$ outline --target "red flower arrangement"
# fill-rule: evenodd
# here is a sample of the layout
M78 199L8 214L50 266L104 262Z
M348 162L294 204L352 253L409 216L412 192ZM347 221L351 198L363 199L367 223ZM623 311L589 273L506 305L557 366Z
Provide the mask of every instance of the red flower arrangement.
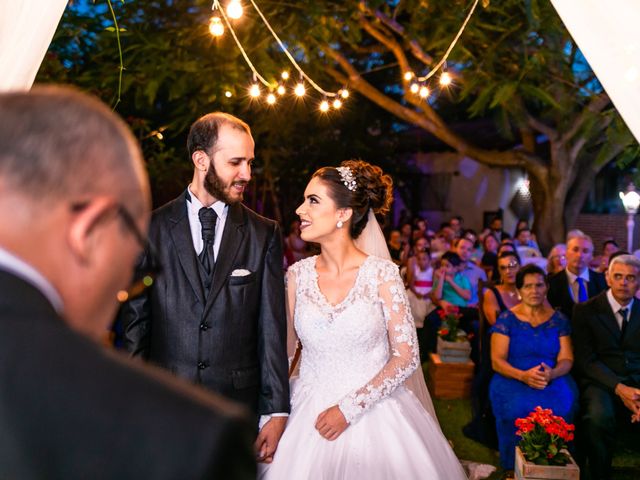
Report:
M438 314L441 320L441 326L438 331L438 335L445 341L453 342L466 340L466 335L460 336L458 328L459 321L462 316L458 307L454 306L447 309L439 309ZM459 331L463 333L462 330Z
M538 405L526 418L516 419L515 426L519 428L516 434L521 437L519 446L526 460L539 465L566 465L569 461L568 455L561 450L566 449L567 443L573 440L575 428L573 424L567 424L562 417L553 415L552 409L543 409Z

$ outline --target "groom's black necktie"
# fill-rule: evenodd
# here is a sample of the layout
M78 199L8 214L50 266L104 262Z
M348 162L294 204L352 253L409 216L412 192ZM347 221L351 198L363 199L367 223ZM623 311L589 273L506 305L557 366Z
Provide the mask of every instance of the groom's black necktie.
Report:
M218 217L214 210L211 208L204 207L200 209L198 214L201 225L201 229L203 244L203 249L199 256L201 262L207 275L210 276L213 270L214 263L213 252L213 247L214 243L216 222Z
M618 311L622 318L621 331L621 336L624 337L628 324L629 320L628 315L629 317L629 309L627 308L622 308Z

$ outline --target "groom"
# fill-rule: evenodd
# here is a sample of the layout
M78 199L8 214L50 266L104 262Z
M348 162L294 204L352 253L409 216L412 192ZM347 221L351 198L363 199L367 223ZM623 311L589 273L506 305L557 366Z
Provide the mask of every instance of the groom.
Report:
M260 417L261 428L255 445L259 461L270 461L284 428L289 405L286 347L286 327L281 235L277 224L256 214L241 203L244 191L251 177L251 165L254 159L254 144L248 124L235 117L220 112L204 115L191 126L187 143L194 170L192 182L180 196L152 213L150 239L163 270L148 293L131 301L123 307L122 314L126 348L135 356L141 356L184 378L245 404Z

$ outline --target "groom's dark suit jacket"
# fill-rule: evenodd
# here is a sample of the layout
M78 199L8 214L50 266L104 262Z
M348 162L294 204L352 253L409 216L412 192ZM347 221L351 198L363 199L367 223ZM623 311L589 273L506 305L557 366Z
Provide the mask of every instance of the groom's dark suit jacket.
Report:
M252 447L256 428L242 418L240 408L159 370L135 362L116 352L110 352L68 328L42 293L30 284L0 269L0 479L156 479L255 478L255 463Z
M606 291L587 301L575 306L572 322L572 338L574 350L574 370L582 386L592 383L604 388L612 392L618 382L629 386L640 387L640 300L634 300L627 328L623 337L606 295Z
M289 412L289 397L286 346L286 322L284 302L283 259L280 230L276 222L263 218L239 203L230 205L215 267L212 286L208 294L204 289L197 255L194 249L187 212L189 193L185 193L152 213L150 239L157 252L163 270L148 293L124 305L121 315L125 331L125 345L133 355L140 355L180 376L245 404L258 414Z
M570 290L569 280L565 269L552 276L549 280L549 288L547 296L549 302L551 306L561 311L567 318L571 319L575 303ZM587 284L587 288L588 298L592 298L601 292L607 289L606 281L603 274L589 269L589 280Z

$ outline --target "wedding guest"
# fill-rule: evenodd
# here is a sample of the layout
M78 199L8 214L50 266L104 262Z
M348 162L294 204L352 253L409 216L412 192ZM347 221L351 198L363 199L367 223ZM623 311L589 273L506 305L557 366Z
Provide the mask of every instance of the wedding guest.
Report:
M293 220L290 225L288 235L284 238L285 250L285 256L289 256L291 260L290 265L306 257L307 253L306 249L307 247L306 243L300 236L300 224L299 220Z
M135 291L128 287L137 258L144 248L151 202L149 185L140 148L125 123L97 99L67 87L35 87L29 92L0 93L0 213L0 295L0 354L3 360L0 375L0 479L156 479L255 478L255 459L251 443L252 430L241 408L155 368L142 365L103 347L101 340L116 313L119 298Z
M407 288L407 294L411 310L418 333L419 342L422 346L424 339L423 329L425 318L435 308L432 303L430 297L430 293L433 286L433 269L431 265L430 253L427 248L417 252L413 258L412 267L407 268L407 276L406 280ZM421 351L425 349L421 348Z
M566 251L566 246L564 243L560 243L553 246L547 258L547 265L546 267L548 276L550 277L559 272L564 270L567 264Z
M455 239L456 238L458 238L462 236L464 220L463 220L462 216L457 215L450 218L449 222L449 226L453 231Z
M402 241L401 232L397 230L392 230L389 234L387 244L391 257L392 261L398 265L401 265L405 250L405 245Z
M499 243L495 236L491 232L490 234L485 235L483 241L483 254L481 260L481 267L484 269L487 276L492 276L493 272L497 269L497 260L498 256L497 254Z
M412 240L413 226L410 221L405 221L407 222L402 223L399 230L400 234L400 240L403 246L411 244Z
M525 247L533 250L536 254L536 256L541 256L540 250L538 244L533 238L531 230L527 227L524 227L517 231L514 239L514 243L516 248L521 247Z
M490 232L494 235L499 242L506 238L511 238L503 229L503 223L502 218L496 216L490 221L489 228Z
M562 416L567 422L571 422L577 406L577 388L569 373L574 362L570 337L571 329L568 319L561 313L552 309L545 301L548 287L545 272L536 265L529 264L521 268L516 276L516 287L522 300L520 304L500 315L492 328L491 349L492 366L495 372L490 384L490 397L493 411L496 418L501 464L503 469L514 469L514 453L517 442L515 420L526 416L537 406L552 409L556 415Z
M414 241L414 242L410 249L405 251L407 252L407 258L403 258L403 264L406 268L407 271L415 267L415 258L418 253L425 250L429 250L429 241L425 237L421 237Z
M582 455L586 455L586 463L582 468L590 471L592 479L610 479L613 448L620 431L630 429L637 439L640 434L640 342L640 302L634 298L640 287L640 261L634 255L624 254L612 258L607 274L608 289L584 303L576 305L574 311L572 336L575 348L575 373L580 389L581 420L576 431L581 461Z
M592 264L596 270L601 273L606 272L609 264L610 256L617 252L621 250L615 240L609 239L604 241L602 248L602 254L594 259Z

